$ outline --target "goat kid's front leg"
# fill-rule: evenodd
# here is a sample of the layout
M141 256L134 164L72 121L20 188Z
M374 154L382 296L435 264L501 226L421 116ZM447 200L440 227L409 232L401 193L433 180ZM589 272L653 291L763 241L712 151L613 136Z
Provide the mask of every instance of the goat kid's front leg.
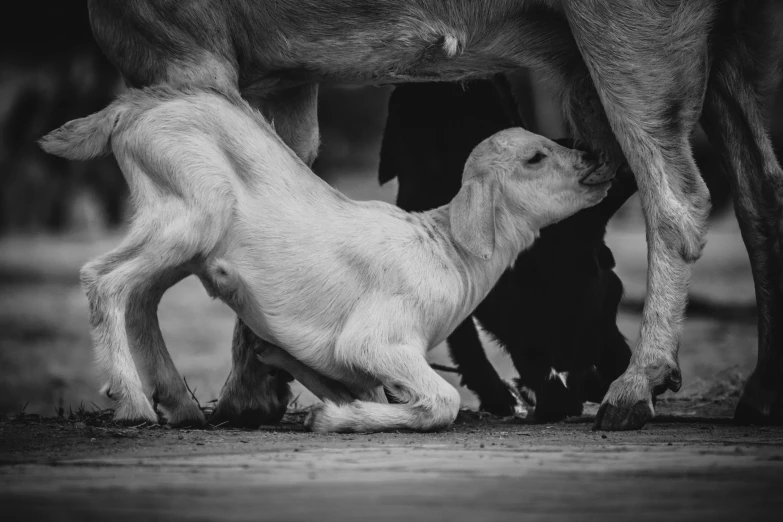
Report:
M407 429L419 431L431 431L445 428L455 420L460 406L460 393L430 367L421 349L413 345L402 344L390 346L376 346L372 350L356 349L351 354L345 353L346 349L341 349L340 359L348 362L353 372L371 376L379 381L394 397L399 403L387 404L382 401L356 400L346 404L327 402L314 406L305 421L305 426L316 432L374 432L395 429Z
M678 32L673 29L680 20L707 20L697 14L681 13L678 9L698 9L701 5L649 5L640 30L638 9L595 1L565 3L564 8L572 31L596 87L607 118L637 180L646 222L648 251L648 292L645 303L639 341L628 368L610 387L596 418L595 428L611 430L640 429L654 414L653 397L669 389L678 391L682 383L677 354L692 264L700 255L704 244L706 219L709 209L709 194L690 153L689 136L699 116L707 78L707 27ZM667 49L679 49L673 53L659 51L660 34L674 34L683 41L668 42ZM603 122L602 112L581 111L571 117Z
M291 377L286 371L276 371L256 358L255 349L264 343L237 317L232 342L232 369L223 387L215 411L209 421L213 424L228 422L233 425L248 427L277 423L285 413L291 397L290 386ZM309 167L317 156L319 141L317 114L318 84L309 84L275 93L261 100L250 100L251 104L256 105L273 125L279 136Z

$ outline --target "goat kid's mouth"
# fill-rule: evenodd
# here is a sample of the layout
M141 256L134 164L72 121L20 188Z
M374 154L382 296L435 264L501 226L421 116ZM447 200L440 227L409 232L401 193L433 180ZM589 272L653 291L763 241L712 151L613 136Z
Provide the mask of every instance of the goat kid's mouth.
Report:
M610 182L615 178L615 171L608 168L603 164L601 165L595 165L590 167L581 174L579 178L579 183L588 186L600 186Z

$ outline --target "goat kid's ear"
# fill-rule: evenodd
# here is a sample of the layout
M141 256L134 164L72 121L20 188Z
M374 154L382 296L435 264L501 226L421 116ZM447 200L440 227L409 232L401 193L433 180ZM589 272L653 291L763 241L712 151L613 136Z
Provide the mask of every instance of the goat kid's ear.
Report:
M450 204L450 223L453 235L457 243L473 255L483 259L490 259L493 253L495 244L495 208L496 180L494 176L480 176L467 181Z

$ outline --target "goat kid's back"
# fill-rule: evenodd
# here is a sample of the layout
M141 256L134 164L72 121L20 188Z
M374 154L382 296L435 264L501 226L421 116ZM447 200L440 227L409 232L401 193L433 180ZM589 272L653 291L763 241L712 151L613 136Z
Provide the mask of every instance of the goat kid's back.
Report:
M164 229L178 221L184 225L180 232L196 228L201 251L213 249L225 228L239 188L252 184L263 183L263 177L255 174L267 169L292 170L287 163L299 162L292 154L281 154L281 148L288 149L265 120L238 96L208 91L181 91L160 87L131 92L122 96L105 109L90 116L72 121L41 139L40 144L45 151L72 160L85 160L113 152L129 186L135 213L132 233L145 227L144 221L168 216L170 223L147 223L146 227L153 230Z

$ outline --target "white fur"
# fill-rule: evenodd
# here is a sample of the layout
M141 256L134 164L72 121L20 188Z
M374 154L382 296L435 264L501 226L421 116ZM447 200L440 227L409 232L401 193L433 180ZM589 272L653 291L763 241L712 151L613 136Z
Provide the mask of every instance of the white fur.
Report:
M541 228L602 200L608 187L588 187L577 182L589 167L582 154L520 129L504 130L477 146L466 164L463 189L453 205L413 215L386 203L351 201L317 177L282 143L262 117L236 95L161 89L131 93L108 109L45 138L44 147L63 153L71 142L85 148L85 132L105 137L105 125L111 125L111 147L128 181L137 210L126 245L91 264L84 282L91 300L98 353L105 357L111 388L119 390L120 411L147 418L151 410L141 390L135 369L158 396L164 411L179 413L178 422L200 421L195 410L181 407L188 399L161 339L133 331L159 332L153 308L167 287L188 273L196 273L210 294L225 301L258 336L274 347L259 354L262 360L276 362L316 388L326 402L312 412L307 425L318 431L371 431L396 428L427 430L441 428L453 422L459 407L459 393L427 365L425 352L444 340L479 304L520 251L530 246ZM401 403L386 404L383 387ZM546 159L527 165L526 161L538 152ZM128 313L146 315L128 326ZM145 339L154 339L154 346L144 346ZM102 147L91 143L87 153Z

